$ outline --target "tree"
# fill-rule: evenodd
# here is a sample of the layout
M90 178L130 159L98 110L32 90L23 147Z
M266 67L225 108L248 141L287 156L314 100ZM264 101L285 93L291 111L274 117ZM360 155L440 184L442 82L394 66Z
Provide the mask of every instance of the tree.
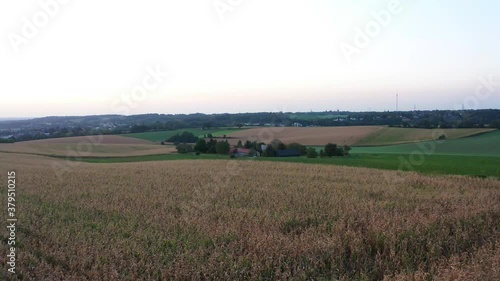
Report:
M315 158L319 155L318 154L315 148L311 147L309 147L308 149L307 147L306 156L308 158Z
M495 128L500 129L500 120L495 120L490 123L490 128Z
M324 158L326 156L324 151L322 148L319 152L319 154L320 158Z
M246 140L244 146L244 148L248 149L253 148L255 148L254 142L252 142L248 140Z
M238 148L243 148L243 144L242 144L241 140L239 140L236 146Z
M167 139L166 142L181 143L195 143L198 141L198 137L197 137L193 134L190 132L185 131L181 134L177 134Z
M278 139L275 139L272 141L271 142L269 146L270 146L275 150L281 150L286 149L286 145L283 143Z
M201 153L206 153L208 148L207 147L207 142L203 138L198 140L194 147L194 150Z
M337 144L328 143L325 147L324 150L325 156L330 157L335 156L337 152Z
M176 147L178 153L183 154L190 153L188 152L193 152L193 146L190 144L178 144Z
M307 153L308 148L305 146L299 143L291 143L285 146L289 149L295 149L299 151L300 151L301 155L306 155Z
M218 144L217 140L210 138L208 142L207 143L207 153L213 153L213 154L217 153L216 148L217 142Z
M344 156L348 156L350 154L350 150L353 148L349 147L351 146L345 145L343 147Z
M264 157L275 157L275 149L270 145L268 145L264 151L263 154Z
M215 144L215 149L217 154L228 154L229 150L230 150L230 146L228 142L226 141L220 141Z

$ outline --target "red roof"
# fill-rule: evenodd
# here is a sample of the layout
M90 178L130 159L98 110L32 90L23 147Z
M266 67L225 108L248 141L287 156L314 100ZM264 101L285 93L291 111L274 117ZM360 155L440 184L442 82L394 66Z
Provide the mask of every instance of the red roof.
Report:
M231 148L229 152L229 154L239 153L246 154L250 154L251 152L251 150L250 149L240 148Z

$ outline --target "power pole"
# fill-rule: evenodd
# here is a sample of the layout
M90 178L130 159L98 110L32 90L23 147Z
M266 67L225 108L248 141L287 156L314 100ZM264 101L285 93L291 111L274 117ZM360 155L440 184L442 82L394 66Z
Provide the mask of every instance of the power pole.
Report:
M396 94L396 111L398 111L398 94Z

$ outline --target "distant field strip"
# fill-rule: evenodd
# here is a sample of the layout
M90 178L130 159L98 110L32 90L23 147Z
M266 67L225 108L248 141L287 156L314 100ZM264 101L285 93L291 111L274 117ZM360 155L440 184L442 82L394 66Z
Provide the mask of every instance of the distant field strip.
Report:
M433 154L452 155L488 156L493 156L500 157L500 131L489 132L474 136L456 139L441 141L435 141L395 145L366 147L353 147L351 153L384 153L407 154L420 151L429 151Z
M159 142L164 141L169 138L177 134L180 134L186 131L194 134L195 136L202 137L211 133L215 137L221 137L224 135L228 135L235 132L241 131L247 128L233 128L209 129L203 130L199 128L189 128L185 129L182 129L167 131L147 132L143 133L139 133L125 134L121 136L147 140L155 142Z
M480 128L476 129L429 129L405 128L383 127L383 128L361 139L354 144L357 146L373 146L397 144L433 140L437 139L441 135L445 135L449 139L461 138L486 132L493 131L495 129L484 129Z
M88 142L104 144L154 144L153 142L145 140L123 136L115 135L93 135L89 136L68 137L62 138L54 138L38 140L20 142L17 144L75 144L83 142Z
M175 147L170 145L161 146L150 141L110 135L104 136L93 136L85 137L63 138L50 139L22 142L10 144L0 144L0 152L18 153L53 156L64 157L69 156L92 157L112 157L135 156L164 154L176 152Z
M385 127L377 126L350 126L346 127L261 127L242 131L230 134L229 136L235 139L230 140L230 142L235 144L239 140L244 141L248 140L253 141L260 141L269 142L276 138L285 143L297 142L306 145L324 145L330 142L332 143L352 145L371 134L383 129Z

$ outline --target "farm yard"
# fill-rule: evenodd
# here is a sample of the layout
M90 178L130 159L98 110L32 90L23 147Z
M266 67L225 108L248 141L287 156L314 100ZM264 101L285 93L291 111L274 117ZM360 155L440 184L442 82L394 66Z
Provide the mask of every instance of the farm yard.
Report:
M191 160L113 164L80 163L73 170L59 178L52 172L51 163L62 160L39 156L2 153L1 170L16 170L19 183L19 265L16 278L31 280L106 280L225 279L287 279L293 276L299 279L382 280L494 280L499 276L500 236L500 182L492 179L479 179L460 176L426 176L413 173L326 165L230 160ZM2 240L6 239L6 230L2 229ZM0 261L4 265L6 256L2 254Z

